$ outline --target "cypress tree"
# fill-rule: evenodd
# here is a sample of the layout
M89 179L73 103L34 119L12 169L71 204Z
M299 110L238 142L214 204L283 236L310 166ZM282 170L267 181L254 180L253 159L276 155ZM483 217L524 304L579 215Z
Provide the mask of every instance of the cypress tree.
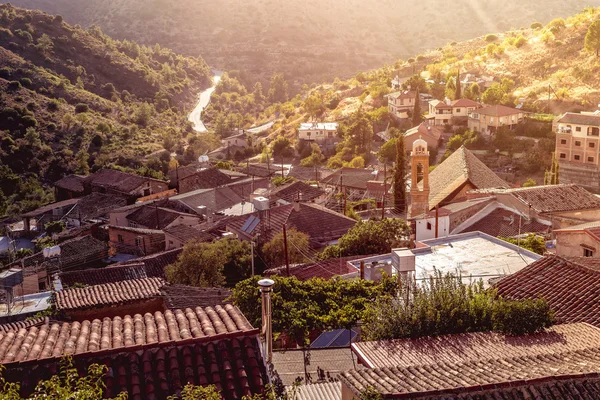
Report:
M455 90L455 100L456 100L460 99L462 95L461 91L460 72L461 71L458 71L456 79Z
M420 104L420 95L419 90L417 87L416 94L415 104L414 106L412 118L413 126L419 125L422 121L421 109Z
M398 136L396 143L396 163L394 172L393 183L394 187L393 191L394 197L394 207L397 212L402 213L405 211L406 207L406 172L405 155L406 155L404 143L404 134Z

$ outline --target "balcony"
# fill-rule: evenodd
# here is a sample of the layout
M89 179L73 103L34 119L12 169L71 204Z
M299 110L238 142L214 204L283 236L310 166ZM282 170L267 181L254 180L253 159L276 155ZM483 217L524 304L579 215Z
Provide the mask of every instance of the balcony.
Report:
M570 127L559 126L557 130L558 132L559 133L568 134L572 133L572 128Z

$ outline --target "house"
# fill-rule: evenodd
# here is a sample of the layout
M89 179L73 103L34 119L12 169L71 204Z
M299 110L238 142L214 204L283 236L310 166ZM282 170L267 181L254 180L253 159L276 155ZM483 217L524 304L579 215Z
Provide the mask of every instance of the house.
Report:
M130 254L141 256L157 253L165 250L165 234L162 230L115 226L109 225L108 229L110 245L114 249L119 253Z
M201 221L201 217L197 214L183 213L167 208L149 205L144 205L127 214L121 226L126 226L135 228L139 228L159 230L164 230L179 225L186 225L188 226L197 224Z
M416 146L418 141L413 142L413 151L411 155L411 168L410 213L411 217L426 214L437 206L441 207L451 203L467 200L467 192L475 189L496 188L509 188L508 183L501 179L469 150L462 146L441 163L430 174L429 169L429 153L426 149L427 143L422 139L420 146Z
M433 126L426 122L423 123L406 131L403 136L404 140L405 149L412 149L414 142L418 139L422 139L426 141L429 149L437 149L443 139L444 134L443 129L438 126Z
M500 280L495 286L499 294L505 298L515 300L544 298L554 313L556 323L568 324L566 323L585 322L600 328L600 312L597 294L600 290L600 265L596 258L578 257L562 257L555 255L548 255L531 264L517 273Z
M450 124L454 124L462 122L467 122L468 115L469 115L482 106L479 103L469 99L459 99L452 101L448 99L445 101L433 100L429 102L429 112L425 117L430 125L439 126Z
M225 138L222 141L223 147L227 148L228 147L242 148L245 149L251 146L252 136L248 134L244 129L236 134Z
M66 241L57 246L58 248L54 255L46 254L42 251L26 257L10 265L13 268L18 268L23 270L23 284L15 290L15 295L28 294L36 293L47 290L50 286L51 279L54 274L70 270L91 268L105 266L103 260L108 257L109 251L107 244L88 235Z
M570 399L583 397L596 398L600 397L600 362L597 358L600 329L584 323L555 326L536 334L521 336L507 336L492 332L469 333L410 339L352 343L352 349L363 365L369 368L348 371L339 375L342 385L342 400L354 400L366 387L371 387L381 394L383 399L502 399L514 400L533 399Z
M57 312L69 319L83 321L87 319L114 317L121 315L129 315L139 313L152 313L164 309L160 290L166 283L163 278L144 278L83 287L74 287L56 291L55 302Z
M111 317L72 322L50 321L16 331L9 331L4 337L3 345L0 349L0 361L5 367L2 377L12 382L19 382L21 394L27 396L33 392L38 382L49 378L60 371L60 360L67 355L72 355L75 368L85 371L92 364L105 364L109 372L103 381L105 388L105 396L113 398L123 391L128 392L128 397L134 400L151 399L163 399L177 394L186 383L197 385L216 385L224 399L240 399L244 396L262 395L269 380L258 337L259 330L253 328L241 312L234 306L227 304L213 307L199 307Z
M468 128L476 132L479 132L487 136L492 136L499 128L506 127L509 129L513 129L524 120L524 111L519 109L508 107L501 105L494 105L473 110L468 117Z
M494 188L473 190L466 195L471 198L494 196L497 201L507 207L516 210L528 219L534 219L549 225L554 229L562 229L581 224L600 220L600 199L580 186L576 185L548 185L525 188L501 189Z
M252 241L258 236L259 243L267 243L283 231L283 226L287 225L287 229L295 229L308 235L310 246L315 249L319 249L335 242L356 224L355 220L316 204L295 202L291 204L268 209L268 199L260 197L255 200L255 207L261 210L254 213L228 219L226 223L226 230L232 233L240 240Z
M556 254L565 257L598 257L600 254L600 220L594 222L586 223L561 229L554 230Z
M165 237L165 251L182 248L188 242L193 240L203 242L211 242L216 238L208 233L202 231L191 226L185 225L177 225L164 229Z
M75 198L85 196L85 188L84 184L86 177L79 175L67 175L54 183L55 193L55 198L57 201L61 201Z
M409 118L409 111L411 114L415 106L415 102L417 101L417 92L412 90L405 90L387 95L388 101L388 109L391 114L398 119L405 119Z
M270 191L269 197L272 202L281 202L289 204L295 201L306 202L314 202L318 203L323 201L326 196L326 192L319 188L300 181L295 181L276 188Z
M85 178L84 185L87 193L93 192L108 193L127 196L134 199L137 198L163 192L168 190L168 182L156 179L133 174L111 169L102 169L97 172Z
M252 164L248 163L245 165L243 165L236 168L237 171L246 175L259 178L269 178L277 174L281 174L281 169L271 164Z
M461 274L464 283L482 279L486 285L488 281L517 272L542 256L494 237L478 232L470 232L417 242L415 249L392 249L392 253L368 257L348 262L356 268L356 272L343 276L347 278L360 276L361 262L364 267L363 276L369 280L380 280L383 271L389 276L403 274L413 277L418 282L433 276L438 272L443 273Z
M331 174L322 179L320 183L327 186L341 190L342 187L348 190L356 191L360 196L368 190L368 181L383 180L383 171L361 168L342 167Z
M171 184L177 187L178 194L186 193L194 190L201 189L214 188L228 184L233 181L230 175L224 173L219 169L212 167L201 167L193 166L189 167L177 168L176 173L169 173L175 177L171 179Z
M72 199L64 200L46 205L34 210L21 215L23 222L23 228L26 235L29 232L33 229L32 224L34 222L35 230L40 233L45 231L45 225L48 223L60 220L76 205L79 200L77 197Z
M243 201L245 199L230 187L225 186L212 189L200 189L190 192L171 197L170 201L177 203L185 208L187 212L193 213L204 216L209 216L230 207Z
M559 163L560 169L559 179L561 183L572 183L580 185L595 193L600 193L600 110L593 113L566 113L556 119L553 125L556 136L556 146L555 155Z
M288 176L292 177L298 180L312 182L317 182L323 179L328 175L334 172L334 170L329 169L322 167L310 167L296 166L292 166Z
M98 221L107 222L109 219L109 213L113 210L127 205L127 198L121 195L110 193L104 193L95 192L80 198L76 205L67 212L64 217L68 227L80 227L89 223L93 223Z
M299 140L317 144L320 147L325 150L333 149L341 140L340 136L338 134L338 123L334 122L310 122L306 123L301 123L298 132L298 136Z

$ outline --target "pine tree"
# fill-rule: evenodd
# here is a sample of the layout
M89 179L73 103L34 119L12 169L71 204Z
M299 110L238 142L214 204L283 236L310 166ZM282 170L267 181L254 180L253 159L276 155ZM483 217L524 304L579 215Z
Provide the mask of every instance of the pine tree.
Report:
M454 99L456 100L460 99L462 95L461 91L460 72L459 70L457 73L457 74L455 86L455 94Z
M415 104L414 106L412 118L413 126L415 126L419 125L422 121L421 109L420 104L420 95L419 90L417 87L416 94Z
M556 158L555 153L552 153L552 164L550 170L545 171L544 184L545 185L558 185L559 183L559 164L557 159Z
M597 58L600 54L600 20L595 20L589 27L587 33L585 37L585 44L584 42L585 49L591 52L595 52Z
M400 135L397 139L396 144L396 162L393 180L394 190L393 188L394 198L394 207L397 212L402 213L406 210L406 183L405 179L406 173L405 154L404 136Z

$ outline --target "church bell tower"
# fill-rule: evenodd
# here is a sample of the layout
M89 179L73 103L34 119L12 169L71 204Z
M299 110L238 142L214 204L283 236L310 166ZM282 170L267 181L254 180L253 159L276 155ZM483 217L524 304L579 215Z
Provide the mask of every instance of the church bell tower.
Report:
M430 192L429 183L429 154L427 142L421 138L414 141L411 153L411 190L410 188L411 199L409 211L409 215L412 217L429 212L429 196Z

